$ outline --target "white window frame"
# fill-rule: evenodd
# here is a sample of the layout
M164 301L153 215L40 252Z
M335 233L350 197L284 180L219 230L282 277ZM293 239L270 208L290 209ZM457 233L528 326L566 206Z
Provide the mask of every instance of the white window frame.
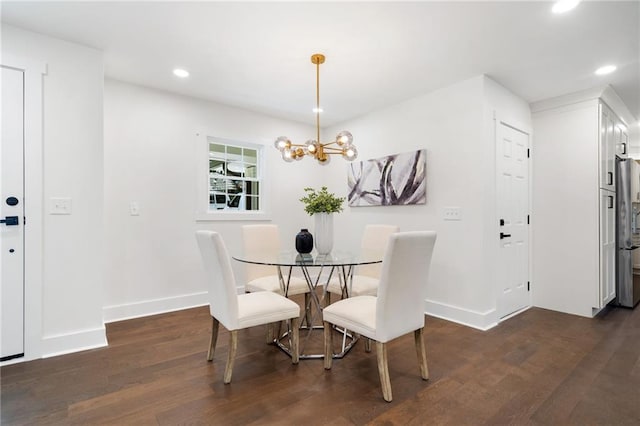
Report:
M265 156L265 146L260 144L228 139L215 136L211 133L204 132L196 133L197 141L197 177L198 179L196 199L197 206L196 215L196 221L258 221L271 220L269 205L267 185L267 174ZM210 210L209 205L209 139L221 144L253 149L257 151L258 176L260 200L260 209L251 211L225 210Z

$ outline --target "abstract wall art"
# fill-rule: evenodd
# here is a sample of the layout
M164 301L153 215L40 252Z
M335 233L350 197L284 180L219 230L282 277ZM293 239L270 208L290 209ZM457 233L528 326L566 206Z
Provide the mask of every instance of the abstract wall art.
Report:
M350 207L363 206L409 205L426 203L426 149L392 155L375 159L350 163L348 173L348 203Z

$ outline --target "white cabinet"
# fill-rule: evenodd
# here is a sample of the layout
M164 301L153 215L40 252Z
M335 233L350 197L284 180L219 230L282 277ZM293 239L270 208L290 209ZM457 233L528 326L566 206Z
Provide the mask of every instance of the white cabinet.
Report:
M628 134L627 129L624 125L620 119L617 119L614 129L615 138L616 146L616 154L620 157L627 158L629 149L628 142Z
M633 122L626 107L612 89L605 88L537 102L531 105L533 122L532 143L532 214L531 221L532 243L532 301L535 306L590 317L596 314L615 297L616 249L615 156L626 156L628 137L623 122Z
M615 193L605 190L600 190L600 276L598 294L599 308L603 307L615 298L616 293L615 282L616 275L615 270L616 236L615 238L616 203Z
M600 102L599 105L600 118L599 123L599 144L600 148L599 159L600 188L615 191L615 158L617 147L620 145L616 143L615 131L617 119L611 110L604 103Z

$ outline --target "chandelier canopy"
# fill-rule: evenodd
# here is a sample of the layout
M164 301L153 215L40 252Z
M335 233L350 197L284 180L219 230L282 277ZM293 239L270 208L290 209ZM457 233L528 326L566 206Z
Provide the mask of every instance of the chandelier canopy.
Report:
M352 161L357 158L357 150L353 143L353 138L350 132L346 131L340 131L332 142L320 143L320 118L319 83L319 72L320 64L325 63L325 56L322 54L315 54L311 56L311 62L316 65L316 107L314 111L316 115L316 139L307 140L304 144L294 144L285 136L281 136L277 138L274 144L276 148L280 151L284 161L289 162L296 160L300 160L306 155L312 156L322 164L326 164L330 159L329 155L341 155L346 161Z

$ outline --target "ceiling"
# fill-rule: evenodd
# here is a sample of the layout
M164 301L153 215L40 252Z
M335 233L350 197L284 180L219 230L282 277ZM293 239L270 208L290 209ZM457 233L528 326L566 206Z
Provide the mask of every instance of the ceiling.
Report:
M328 58L320 70L322 125L331 125L480 74L486 74L529 102L611 83L636 118L640 118L640 2L585 1L568 14L553 15L550 2L318 2L307 3L297 2L5 2L1 4L1 22L103 50L106 74L111 78L209 100L295 121L314 123L315 87L315 67L310 60L311 53L322 52ZM594 76L594 69L611 62L618 66L617 72L606 76ZM180 80L171 73L175 67L186 68L192 76Z

